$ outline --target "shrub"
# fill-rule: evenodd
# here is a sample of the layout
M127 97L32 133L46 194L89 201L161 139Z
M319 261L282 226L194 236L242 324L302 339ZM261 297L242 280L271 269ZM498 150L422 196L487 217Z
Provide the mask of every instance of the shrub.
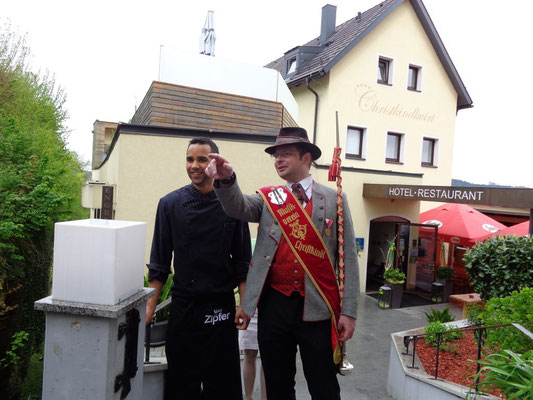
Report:
M523 355L514 353L508 349L500 353L491 354L484 359L477 361L481 366L480 373L476 374L476 378L481 378L479 386L479 390L484 390L499 389L507 399L533 399L533 351L529 351ZM472 387L467 397L469 399L472 392Z
M484 309L482 305L474 303L469 303L471 304L465 304L464 307L466 307L466 314L467 320L469 325L480 325L483 323L480 317L481 313L483 313Z
M457 329L457 327L453 325L445 325L440 322L432 322L424 328L424 333L446 332ZM455 332L451 333L444 333L442 336L442 343L449 342L459 339L463 336L463 332ZM431 346L437 346L437 335L430 335L425 337L427 344ZM445 345L444 349L451 348Z
M479 316L485 325L490 325L512 323L517 323L523 326L528 330L533 332L533 289L526 288L519 292L515 291L509 296L501 298L494 298L488 301L485 305L485 310ZM513 327L503 327L501 328L489 329L486 343L488 348L511 350L518 353L524 353L529 350L533 350L533 342L525 335Z
M81 188L84 178L82 167L75 154L67 149L66 111L63 107L65 98L62 90L57 88L53 79L31 72L25 60L30 53L24 38L12 33L9 26L0 27L0 276L1 286L10 292L0 295L0 306L3 326L0 330L0 359L11 360L8 365L0 371L0 399L19 399L20 384L24 378L31 352L40 347L44 334L44 313L34 310L34 301L49 295L53 244L53 231L55 222L81 218L88 214L81 208ZM16 352L7 353L13 349L13 335L21 330L28 334L23 346L19 346L22 342L18 339Z
M384 273L384 277L387 282L394 284L400 284L405 282L406 276L401 270L394 268L387 268Z
M436 279L441 281L445 281L453 278L455 272L454 269L448 266L441 266L435 270Z
M481 243L476 243L464 256L466 272L470 278L471 285L484 301L496 297L502 297L510 295L515 290L520 290L525 287L533 287L533 236L518 237L510 234L509 236L492 237Z
M455 318L449 314L449 308L447 307L443 310L441 311L432 307L430 313L425 312L426 319L428 323L437 322L444 323L451 322L455 320Z
M8 366L17 364L21 358L21 352L27 344L29 338L29 334L24 331L20 331L12 335L11 348L5 352L4 358L0 359L0 369L8 367Z

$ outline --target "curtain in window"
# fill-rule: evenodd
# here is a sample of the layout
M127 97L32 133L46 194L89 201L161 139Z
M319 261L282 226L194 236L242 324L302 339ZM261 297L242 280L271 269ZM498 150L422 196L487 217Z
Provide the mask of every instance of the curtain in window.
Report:
M410 67L409 69L408 80L408 87L414 89L416 89L416 78L417 72L415 68Z
M361 136L362 131L358 129L349 128L347 135L346 150L347 154L357 155L361 157L363 155L360 154L361 144L362 137Z
M382 81L387 82L388 79L387 74L387 62L385 61L380 61L379 64L379 79Z
M397 155L399 154L400 136L392 134L388 134L387 139L386 158L396 160L398 160L399 156Z
M423 147L422 162L425 163L429 164L433 164L433 141L425 139L423 141Z
M287 74L291 74L295 72L296 72L296 60L295 58L288 61L288 69Z

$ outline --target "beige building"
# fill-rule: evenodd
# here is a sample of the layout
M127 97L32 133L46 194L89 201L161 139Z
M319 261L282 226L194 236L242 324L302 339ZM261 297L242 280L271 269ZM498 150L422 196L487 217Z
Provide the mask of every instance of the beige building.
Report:
M432 208L417 200L394 200L363 197L364 184L449 186L451 180L455 119L458 111L472 106L472 101L451 60L422 2L415 0L387 0L337 26L334 6L323 7L321 36L290 50L266 67L281 73L298 106L298 111L289 113L281 102L277 103L278 114L262 114L265 120L278 118L272 127L263 127L264 122L254 121L244 126L257 112L246 113L241 107L247 101L258 100L248 97L235 106L230 123L213 128L204 123L228 114L218 109L221 101L200 115L194 105L203 104L196 100L165 96L151 102L151 120L139 115L148 112L142 105L133 119L136 124L119 124L104 163L93 171L93 178L115 186L115 218L149 222L148 233L152 230L157 200L166 193L187 183L184 165L184 156L188 139L196 134L216 139L222 151L232 162L245 192L251 193L265 184L280 183L270 160L263 150L273 139L279 127L294 124L293 119L306 130L324 154L311 171L318 181L326 183L328 169L336 142L337 120L343 167L343 188L349 198L356 236L361 246L360 259L361 290L375 291L382 282L383 265L390 241L395 241L398 248L396 262L408 275L407 289L427 293L433 279L437 243L433 230L421 229L416 225L421 208ZM154 82L147 96L160 84L173 91L177 86ZM151 239L147 237L147 256ZM160 113L166 109L166 120Z
M417 226L419 213L437 205L414 200L394 200L363 197L364 183L392 185L427 185L450 186L451 180L455 119L458 111L472 106L472 101L451 60L422 2L416 1L387 0L336 27L335 19L336 7L328 5L322 9L321 36L286 52L283 56L266 66L281 72L300 107L299 124L313 134L316 144L327 154L318 161L315 175L320 182L327 180L327 166L336 144L337 114L340 145L343 150L343 188L349 197L357 237L362 239L364 250L360 253L361 290L373 291L382 283L381 275L390 240L395 240L398 248L396 261L408 276L407 288L427 292L433 280L436 243L432 232L420 234Z
M92 169L97 169L105 159L109 150L110 145L117 128L117 123L96 120L93 125L93 141L92 164L91 163Z
M93 128L94 143L92 181L84 185L82 200L84 207L91 208L91 218L103 218L105 206L112 207L111 217L118 220L144 221L148 223L145 250L147 263L149 256L156 209L159 199L168 193L191 182L185 172L185 155L189 140L196 136L210 137L216 141L221 153L230 158L237 171L243 171L238 180L246 192L256 191L258 182L280 182L273 168L271 159L262 149L272 144L281 126L297 126L292 114L297 114L297 106L282 78L274 71L256 67L247 71L249 75L256 75L258 80L269 83L266 90L255 89L256 98L235 94L241 92L250 93L239 88L240 81L233 84L233 93L214 91L172 83L155 81L151 83L143 100L129 123L112 124L108 122L96 121ZM210 57L203 56L189 60L197 65L196 71L208 68L227 70L227 60L220 65ZM104 188L111 186L113 192L110 205L106 204ZM235 76L227 76L227 80L240 78ZM274 85L273 96L268 93ZM106 134L113 128L113 135ZM278 81L282 87L275 88ZM236 67L238 73L243 72Z

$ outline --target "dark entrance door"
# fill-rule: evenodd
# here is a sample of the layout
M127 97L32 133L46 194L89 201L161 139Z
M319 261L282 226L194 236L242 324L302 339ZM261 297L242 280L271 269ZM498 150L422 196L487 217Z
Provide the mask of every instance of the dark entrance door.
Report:
M397 222L408 223L406 219L394 216L386 216L374 219L370 222L370 226L368 244L368 255L366 281L366 292L371 293L377 293L379 287L384 284L383 274L385 269L386 257L390 244L395 242L397 233Z
M434 278L434 271L436 263L437 243L437 226L425 225L414 223L396 223L396 247L397 249L396 266L402 270L407 276L406 285L406 289L420 293L429 295Z

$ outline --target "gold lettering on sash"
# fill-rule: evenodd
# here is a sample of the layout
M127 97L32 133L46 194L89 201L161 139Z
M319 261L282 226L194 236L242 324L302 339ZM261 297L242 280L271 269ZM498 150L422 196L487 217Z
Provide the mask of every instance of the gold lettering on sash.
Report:
M299 219L300 217L299 213L297 212L295 212L282 220L282 223L286 225L287 225L291 222L292 222Z
M304 244L299 240L298 240L295 245L296 249L305 253L324 259L326 255L324 250L319 250L313 246L309 244L308 245Z
M295 210L295 206L292 204L288 204L287 206L283 208L279 208L277 211L280 216L283 216Z

